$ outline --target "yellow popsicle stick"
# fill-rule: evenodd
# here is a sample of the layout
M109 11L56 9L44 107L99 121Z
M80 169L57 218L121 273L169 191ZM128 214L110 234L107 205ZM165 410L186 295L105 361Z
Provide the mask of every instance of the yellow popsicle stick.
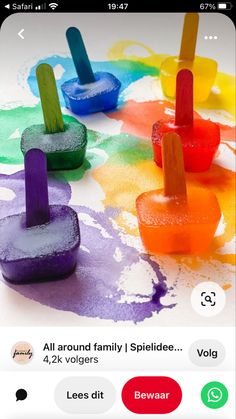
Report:
M180 52L179 57L180 60L186 60L193 61L195 56L195 51L198 31L199 17L200 16L196 13L187 13L185 16L183 29L182 36Z

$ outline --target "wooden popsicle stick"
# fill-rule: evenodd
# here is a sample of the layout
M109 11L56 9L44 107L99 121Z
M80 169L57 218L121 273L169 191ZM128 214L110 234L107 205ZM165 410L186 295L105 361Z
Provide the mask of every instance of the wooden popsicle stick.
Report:
M181 46L179 55L179 59L182 60L186 60L193 61L195 57L195 52L197 39L198 29L199 19L199 15L196 13L186 13L184 21L184 23L182 35Z
M169 197L180 196L186 199L186 184L184 166L182 147L180 136L175 133L168 133L163 136L162 141L162 157L164 177L164 195Z
M178 72L176 80L176 94L175 117L175 125L180 126L189 125L193 125L193 75L191 71L186 69L183 69Z
M47 64L40 64L36 70L36 74L39 90L44 119L45 129L46 127L46 133L55 133L64 131L64 124L60 104L56 84L55 78L52 67Z
M95 80L94 74L91 66L83 40L82 36L79 30L75 27L71 27L67 29L66 34L67 39L71 53L72 57L76 70L80 83L81 84L93 83Z
M37 149L31 149L26 153L25 158L25 186L26 208L26 224L27 228L39 225L44 224L50 221L50 216L48 194L47 169L47 163L45 154L41 150Z

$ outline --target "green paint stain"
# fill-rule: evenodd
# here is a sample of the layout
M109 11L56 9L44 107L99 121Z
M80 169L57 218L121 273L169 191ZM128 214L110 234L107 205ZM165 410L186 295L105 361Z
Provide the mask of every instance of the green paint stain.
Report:
M96 132L88 129L88 142L86 158L82 166L75 170L61 171L55 172L55 177L64 182L81 180L87 170L94 168L103 163L103 157L96 153L93 149L102 149L108 156L109 163L120 164L137 164L139 161L152 159L152 150L151 145L148 141L124 133L114 136L110 136ZM26 127L36 124L41 124L43 118L40 104L34 107L20 107L8 110L0 110L0 163L9 164L23 164L23 156L20 149L20 138L23 131ZM75 121L75 118L67 115L62 115L65 122ZM9 138L18 131L20 137L14 138Z
M82 166L81 165L78 169L66 171L59 171L55 172L55 177L59 180L64 181L62 182L78 181L83 178L85 172L90 169L94 168L102 163L102 157L93 153L92 148L99 148L98 144L100 144L106 136L95 131L89 130L87 131L88 139L86 157Z
M20 149L20 141L22 133L25 129L31 125L38 124L43 124L43 119L42 112L40 104L34 107L20 107L8 110L0 110L0 163L9 164L23 164L23 156ZM69 122L76 121L74 117L66 115L62 115L65 122ZM15 138L10 138L12 134L16 132L17 129L19 133L19 137Z
M108 163L121 164L125 165L130 164L136 164L144 160L149 160L153 158L153 154L152 147L150 142L144 139L126 134L125 133L114 136L106 138L96 147L103 149L110 157Z
M20 149L20 138L23 131L27 126L34 124L41 123L42 121L41 110L39 106L35 107L20 107L8 110L0 110L0 147L1 151L0 156L0 162L8 164L19 164L23 163L23 156ZM10 139L10 137L17 129L19 132L19 137Z
M107 154L108 158L107 162L110 164L117 164L126 166L129 165L136 164L145 160L153 160L153 154L151 144L146 140L126 134L121 134L107 137L105 134L101 134L97 132L89 130L88 133L88 144L86 158L83 165L79 168L75 170L65 171L59 171L55 172L55 177L64 182L80 180L84 175L85 171L103 164L103 157L96 153L95 149L102 150Z
M63 182L76 181L78 181L83 178L85 171L91 168L91 165L88 159L86 158L85 157L83 164L78 168L73 170L63 171L56 171L54 172L55 178Z

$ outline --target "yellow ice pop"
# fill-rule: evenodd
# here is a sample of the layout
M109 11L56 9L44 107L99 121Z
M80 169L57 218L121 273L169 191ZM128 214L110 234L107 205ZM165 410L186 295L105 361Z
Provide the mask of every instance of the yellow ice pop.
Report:
M185 16L180 51L179 56L170 56L162 62L160 76L163 92L167 97L174 98L176 89L176 77L178 72L182 69L189 69L193 73L194 79L194 102L204 102L208 98L217 73L217 62L212 59L195 56L195 53L199 20L199 15L196 13L187 13Z

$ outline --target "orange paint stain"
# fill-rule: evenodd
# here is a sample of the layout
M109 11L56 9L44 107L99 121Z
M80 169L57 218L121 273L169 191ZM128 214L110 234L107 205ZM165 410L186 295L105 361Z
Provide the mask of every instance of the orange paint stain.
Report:
M123 107L119 110L108 115L111 119L121 120L123 123L121 131L143 138L151 138L152 130L152 126L157 120L162 119L166 120L170 118L170 111L173 116L174 114L174 106L172 102L166 101L156 101L150 102L140 103L133 101L127 101Z
M219 127L220 127L221 137L221 141L225 140L235 142L235 127L233 127L221 124L222 123L218 123Z
M236 149L227 143L223 141L221 142L225 145L226 145L227 148L235 155L236 155Z
M225 284L221 287L226 291L232 287L232 285L230 284Z
M235 178L233 172L215 164L212 164L209 170L205 172L195 173L191 172L187 172L186 175L187 182L192 184L194 186L202 186L210 189L217 194L221 193L225 195L231 194L234 192L235 182Z
M234 266L236 265L235 255L233 254L219 254L219 252L217 252L215 257L217 260L223 264L228 264Z
M126 102L122 108L115 112L108 114L109 117L123 122L121 129L122 132L137 136L141 138L146 138L151 139L152 133L152 127L155 122L159 120L167 121L169 119L174 117L175 109L174 103L166 100L161 100L146 102L136 102L131 100ZM235 127L232 127L219 123L221 131L221 140L235 141ZM202 119L198 112L194 112L194 118Z

